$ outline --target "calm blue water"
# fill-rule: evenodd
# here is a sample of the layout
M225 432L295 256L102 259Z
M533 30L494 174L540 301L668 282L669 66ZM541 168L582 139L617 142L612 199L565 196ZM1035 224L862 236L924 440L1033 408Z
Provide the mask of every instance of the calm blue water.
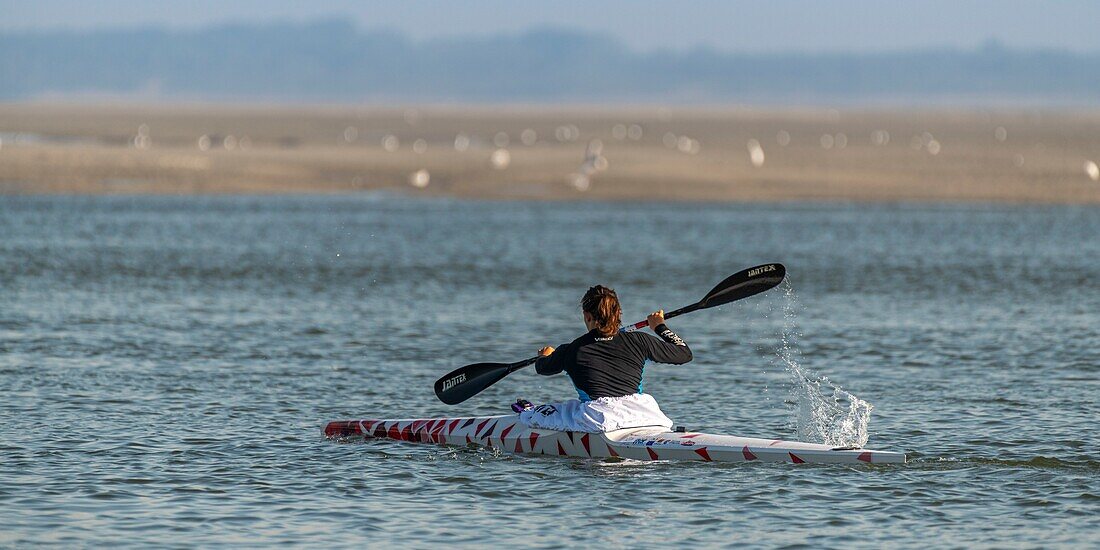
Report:
M1096 546L1100 536L1100 209L1073 207L549 204L419 201L373 196L204 198L0 197L0 546L87 545L269 546L280 542L317 546L488 544L557 547L597 544L616 547L668 544L800 546ZM907 466L869 467L606 462L498 455L493 452L382 442L337 443L324 440L319 431L327 419L502 413L517 395L536 401L572 396L567 380L520 372L457 408L437 402L430 387L439 375L466 362L522 360L542 345L564 343L583 330L575 302L591 283L617 287L629 321L692 302L729 273L770 260L787 264L795 302L779 291L670 322L694 348L696 361L684 367L654 366L647 371L646 386L673 419L693 430L793 438L791 378L776 356L786 309L794 309L800 364L874 404L868 447L909 452Z

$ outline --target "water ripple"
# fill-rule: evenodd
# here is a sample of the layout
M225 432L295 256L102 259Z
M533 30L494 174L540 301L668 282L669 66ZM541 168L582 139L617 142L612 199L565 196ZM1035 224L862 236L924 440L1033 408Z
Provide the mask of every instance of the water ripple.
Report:
M878 546L1088 546L1100 536L1100 444L1092 436L1100 409L1100 295L1088 285L1100 278L1100 211L1094 208L805 205L643 205L491 203L361 199L353 197L0 197L0 518L0 546L245 546L484 545L487 539L540 547L764 544L771 547ZM907 451L907 465L815 466L608 461L517 456L481 449L411 445L389 441L326 441L319 429L329 418L501 413L518 394L536 402L570 396L568 381L520 371L458 408L436 402L429 387L439 374L464 363L527 358L538 346L569 341L580 329L576 298L592 283L616 286L629 319L690 302L728 272L770 260L787 264L796 298L799 364L875 404L867 428L868 447ZM647 368L646 387L675 421L694 430L794 439L798 431L789 372L774 359L786 320L782 295L770 294L675 320L697 357L689 366Z

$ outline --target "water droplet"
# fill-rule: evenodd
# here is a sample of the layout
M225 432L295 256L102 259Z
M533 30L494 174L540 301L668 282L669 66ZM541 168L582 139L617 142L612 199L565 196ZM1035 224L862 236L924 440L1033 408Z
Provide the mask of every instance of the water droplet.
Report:
M577 174L570 174L570 183L577 191L587 191L590 187L590 178L586 175L577 173Z
M421 169L410 175L409 180L410 185L419 188L424 188L428 186L430 182L430 174L428 170L424 169Z
M428 148L428 144L426 140L422 139L416 139L413 144L413 151L418 154L422 154L426 152Z
M765 154L758 140L754 139L749 139L747 146L749 152L750 160L754 167L762 167L765 161Z
M469 148L470 144L470 138L462 133L456 135L454 142L454 150L460 152L464 152Z
M522 131L521 133L520 140L526 146L533 146L537 141L537 134L535 130L529 128Z
M785 147L789 145L791 141L791 137L790 133L784 130L780 130L777 134L776 139L778 145Z
M1100 166L1094 161L1089 160L1085 162L1084 168L1085 172L1089 178L1093 181L1100 181Z
M391 134L385 136L382 140L382 146L385 151L390 152L394 152L398 150L400 146L400 142L398 138Z
M602 154L603 142L598 139L594 139L590 140L586 148L586 157L593 157Z
M677 140L677 147L681 152L688 153L690 152L692 144L692 139L687 136L680 136Z
M494 151L491 155L490 159L491 163L495 169L500 170L506 169L510 165L511 159L510 152L506 149L501 148Z
M580 134L579 129L576 125L570 124L560 126L555 129L555 137L560 142L569 142L577 140Z

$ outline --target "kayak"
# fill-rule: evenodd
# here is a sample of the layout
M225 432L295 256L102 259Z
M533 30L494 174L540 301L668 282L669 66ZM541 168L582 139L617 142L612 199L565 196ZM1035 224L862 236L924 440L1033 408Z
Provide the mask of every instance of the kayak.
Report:
M750 461L822 464L865 464L904 463L906 458L903 453L847 447L839 448L821 444L668 430L663 427L640 427L601 433L558 431L531 428L519 420L518 415L476 417L384 420L376 419L331 421L324 428L325 437L336 439L359 437L444 445L469 446L474 445L511 453L590 458L618 458L648 461L676 460L681 461L746 462Z

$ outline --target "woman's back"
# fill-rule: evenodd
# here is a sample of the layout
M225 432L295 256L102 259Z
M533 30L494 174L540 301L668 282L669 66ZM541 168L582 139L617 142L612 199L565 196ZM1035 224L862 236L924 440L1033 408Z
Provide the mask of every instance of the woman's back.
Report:
M594 329L570 343L560 346L552 355L540 359L536 364L538 374L553 375L563 371L569 375L582 401L610 397L618 397L643 392L643 369L646 361L675 364L683 364L692 360L692 352L682 339L662 324L655 329L660 338L639 332L618 332L607 337Z

